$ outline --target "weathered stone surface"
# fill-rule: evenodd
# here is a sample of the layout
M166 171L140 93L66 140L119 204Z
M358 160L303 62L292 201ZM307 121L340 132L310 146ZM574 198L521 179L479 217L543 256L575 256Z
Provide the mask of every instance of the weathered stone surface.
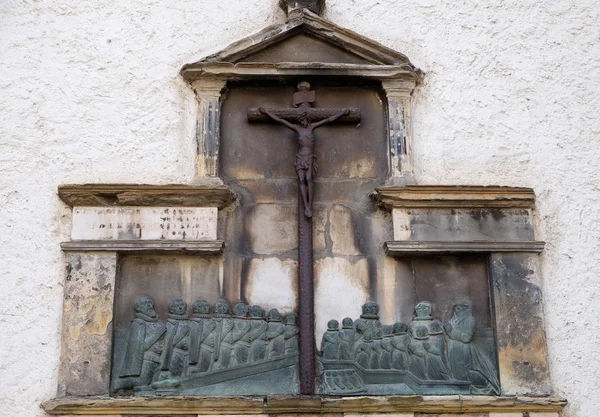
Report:
M405 321L409 320L413 313L413 308L417 301L415 289L415 278L413 272L412 261L399 260L389 257L383 257L377 260L377 290L376 299L380 307L380 314L381 320L387 323L393 323L399 321Z
M522 254L492 254L490 260L490 270L495 310L495 323L498 351L500 378L503 395L547 395L551 392L547 354L546 336L544 325L541 287L536 255Z
M132 307L138 297L145 295L153 299L156 312L163 318L169 314L168 309L169 304L172 300L180 298L190 305L198 299L205 299L212 303L216 302L223 294L228 294L223 291L222 259L218 257L206 257L179 255L135 255L123 256L120 261L115 304L115 329L125 329L136 316ZM239 298L239 292L231 299L236 302Z
M394 240L399 241L403 241L411 239L411 217L407 210L403 209L398 209L394 208L392 211L392 215L394 236Z
M466 208L533 208L535 201L535 196L533 190L529 188L489 186L456 186L434 185L408 185L399 187L383 187L377 188L374 198L377 203L386 208Z
M270 308L276 308L285 313L295 310L297 303L297 289L296 285L297 275L297 262L294 260L283 260L276 258L267 258L263 259L251 259L250 264L247 281L245 288L245 296L249 303L256 304Z
M59 185L58 194L62 201L71 206L175 206L198 207L216 207L220 209L229 206L236 200L236 196L227 186L185 185L178 184L172 185L124 184L74 184L70 185Z
M361 254L357 247L351 209L341 204L336 204L331 207L329 214L329 231L332 242L332 250L334 255L348 255L353 256Z
M283 253L296 249L298 245L298 234L296 225L297 219L297 205L267 204L259 204L252 209L248 217L247 223L248 231L250 238L251 249L255 254L268 255Z
M489 413L489 417L523 417L524 413L518 412L519 413L513 412L505 412L499 413L491 412L493 413ZM559 417L559 413L557 412L529 412L529 417Z
M217 239L217 207L143 207L139 206L115 207L73 207L73 216L71 236L72 240L181 240L204 241Z
M431 241L534 241L534 234L531 210L527 209L502 209L494 208L452 209L446 208L436 209L402 208L404 209L394 209L393 219L400 222L393 227L400 240Z
M61 342L61 356L59 372L58 395L78 395L78 396L107 394L109 389L113 323L113 309L117 264L117 253L71 253L66 255L66 276L64 288L63 320Z
M138 254L144 252L155 254L158 252L175 254L182 253L200 255L218 255L222 253L224 245L224 241L181 241L153 240L149 241L139 240L112 240L108 241L71 241L61 243L61 249L66 252L105 252L134 253Z
M523 415L523 413L518 412L503 412L497 413L493 412L488 414L489 417L522 417Z
M455 413L442 413L438 414L438 413L434 414L426 413L428 414L422 413L416 413L415 412L414 417L461 417L465 416L464 412L459 414ZM489 413L469 413L467 414L466 415L469 417L489 417ZM522 413L518 413L518 417L522 417Z
M456 241L389 241L384 243L383 247L387 255L397 257L432 255L480 253L505 252L516 252L541 253L545 246L545 242L535 241L503 241L499 242L491 241L470 241L466 242Z
M416 415L413 413L392 413L394 414L387 413L383 414L373 413L346 413L345 412L344 417L413 417Z
M275 185L286 179L297 179L294 163L297 147L296 133L282 126L259 123L248 124L247 117L248 108L289 108L296 89L291 86L235 86L230 89L222 108L222 116L228 120L221 128L221 152L220 161L224 178L247 181L252 179L268 181ZM340 180L353 178L365 180L387 176L389 162L386 141L370 142L363 139L365 133L374 137L387 135L383 104L378 89L374 86L367 88L346 87L342 89L322 86L318 86L319 108L360 108L362 117L361 125L322 126L315 133L317 144L315 151L318 166L315 184L315 202L332 201L319 193L324 191L322 183L327 180L334 182L333 187ZM293 187L286 189L295 200L297 191ZM356 190L356 182L351 182L350 194ZM252 146L248 146L248 138L252 138Z
M360 315L360 307L369 297L368 264L366 259L361 259L353 262L347 259L336 257L326 257L315 262L315 334L316 340L320 340L327 327L327 321L333 317L341 321L345 316L354 317Z
M132 415L137 413L141 415L168 416L185 414L212 415L234 415L243 414L260 415L280 413L308 414L321 413L363 415L374 413L380 416L384 413L393 416L404 413L422 412L431 413L519 413L528 412L536 417L534 413L549 413L553 417L567 404L563 399L548 397L501 397L479 396L414 396L367 397L325 397L321 398L309 397L286 396L241 398L235 397L208 398L204 397L183 398L64 398L51 400L43 404L44 410L51 415L97 415L101 413Z
M316 57L320 62L335 63L360 64L368 64L368 61L363 58L311 36L302 35L298 35L288 39L283 43L277 44L270 48L251 55L245 58L243 62L314 62Z

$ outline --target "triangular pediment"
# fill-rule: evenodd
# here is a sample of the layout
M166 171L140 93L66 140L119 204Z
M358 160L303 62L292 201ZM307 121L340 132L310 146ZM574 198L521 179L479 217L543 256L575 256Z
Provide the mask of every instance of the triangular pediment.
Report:
M231 63L252 62L278 63L283 62L315 62L349 64L378 65L400 65L405 64L414 68L407 57L359 34L334 24L305 9L297 17L281 25L270 26L258 33L234 43L225 49L198 62L227 62Z
M245 57L237 62L261 62L265 63L292 62L296 63L305 62L341 63L348 64L372 64L372 62L358 55L352 53L338 46L302 32L301 33L290 37L280 42L270 45L262 50Z

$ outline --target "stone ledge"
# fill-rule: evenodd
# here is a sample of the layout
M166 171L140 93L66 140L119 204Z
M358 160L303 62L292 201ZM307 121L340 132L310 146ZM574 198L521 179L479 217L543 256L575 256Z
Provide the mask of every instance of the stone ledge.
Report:
M220 255L224 247L224 242L219 240L211 241L184 241L150 240L146 241L134 240L113 240L107 241L93 240L95 241L86 240L84 241L73 241L61 243L61 249L67 252L71 251L86 252L136 252L178 252L211 255Z
M41 405L49 415L121 415L156 416L197 415L216 415L273 414L288 413L295 414L308 413L312 414L349 413L398 413L402 412L441 413L533 412L559 412L568 403L564 399L545 397L513 397L461 396L396 396L374 397L286 397L282 396L264 397L214 397L210 398L198 397L112 398L107 397L95 398L62 398L49 401Z
M70 206L172 206L195 207L215 207L222 209L232 204L236 199L235 194L226 186L200 186L176 184L172 185L121 184L77 184L73 185L59 185L58 194L61 200Z
M398 208L534 208L535 196L533 190L529 188L493 186L454 186L432 185L412 185L401 187L382 187L375 190L373 197L378 205L387 209Z
M463 242L459 241L389 241L384 243L384 250L388 256L413 256L439 254L472 253L514 252L542 253L546 242L538 241L523 241L513 242L491 241L467 241Z
M311 62L307 63L284 62L276 63L264 63L242 62L237 64L226 62L208 62L200 64L194 64L194 67L187 67L182 70L183 77L190 83L204 78L213 79L235 80L242 79L269 79L292 78L300 76L323 76L354 77L387 80L404 80L416 83L418 80L414 72L405 65L379 65Z

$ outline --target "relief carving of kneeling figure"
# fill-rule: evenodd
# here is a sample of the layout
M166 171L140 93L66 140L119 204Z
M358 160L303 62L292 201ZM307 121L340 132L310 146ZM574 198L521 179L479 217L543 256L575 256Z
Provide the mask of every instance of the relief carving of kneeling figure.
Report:
M182 299L176 299L171 302L169 306L169 317L166 324L165 346L161 360L161 374L160 379L174 379L179 378L187 371L188 361L188 334L190 330L186 315L187 305Z
M397 389L399 393L406 392L406 385L416 393L451 393L496 394L500 393L496 366L475 341L476 322L472 315L472 301L460 301L455 304L452 318L443 324L432 317L432 302L422 301L415 306L413 320L407 325L401 322L385 325L380 323L377 304L370 302L364 303L361 318L353 322L350 318L343 319L344 327L340 331L336 320L329 321L327 331L323 334L320 356L324 372L324 393L344 392L341 388L329 382L348 371L364 376L366 383L360 392L378 392ZM383 382L377 382L379 372ZM389 388L390 384L397 384L396 388ZM328 386L333 387L333 391L328 391ZM376 387L382 383L386 387Z
M159 322L159 317L154 308L153 300L150 297L144 296L137 299L135 303L135 318L132 322L128 331L121 370L119 374L120 378L131 378L127 382L119 384L119 388L132 388L136 386L148 386L157 378L161 363L161 356L163 349L162 338L166 331L165 323Z
M197 300L193 306L193 313L190 320L190 325L189 372L191 374L211 371L214 363L217 333L216 330L217 324L211 320L210 311L210 304L205 300Z

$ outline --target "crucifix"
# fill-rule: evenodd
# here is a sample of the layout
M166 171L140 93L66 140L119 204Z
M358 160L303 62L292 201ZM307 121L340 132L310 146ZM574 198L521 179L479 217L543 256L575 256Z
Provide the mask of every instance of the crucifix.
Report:
M298 90L293 97L294 108L273 109L255 108L248 109L248 122L274 122L279 123L296 132L298 136L299 149L294 164L298 179L298 226L299 248L298 258L299 272L299 313L300 341L299 345L300 365L300 393L304 395L314 394L315 366L314 303L312 224L313 179L317 171L316 158L314 153L315 141L314 130L321 126L332 123L359 123L361 118L360 110L355 108L313 108L312 104L316 101L316 92L310 89L310 83L303 81L298 84Z

